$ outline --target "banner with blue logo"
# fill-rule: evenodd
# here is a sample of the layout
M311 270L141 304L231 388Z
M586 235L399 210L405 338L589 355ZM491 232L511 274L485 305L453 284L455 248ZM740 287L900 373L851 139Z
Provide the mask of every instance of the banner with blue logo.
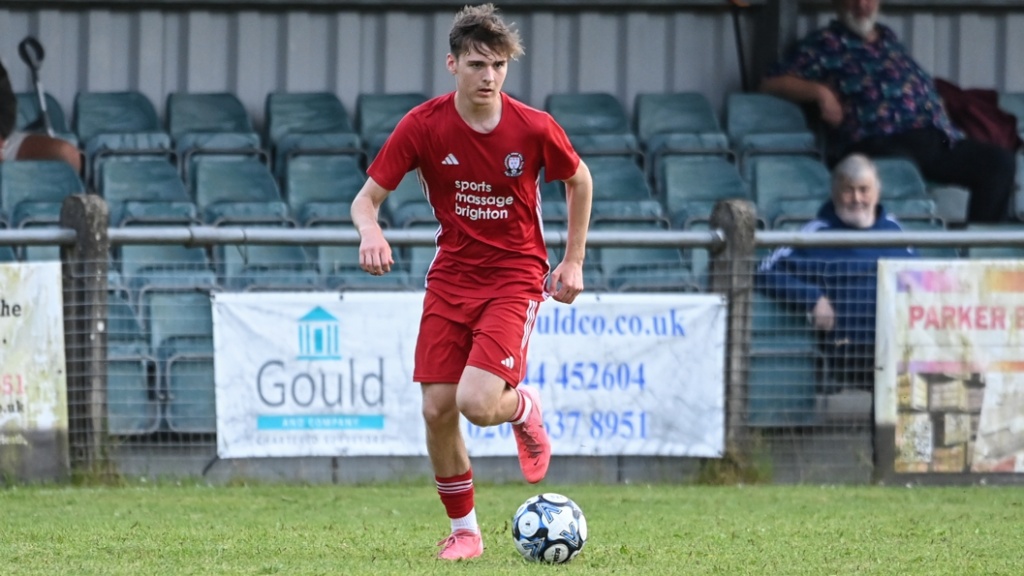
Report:
M420 387L412 381L414 351L424 293L217 293L213 300L218 446L220 458L361 455L404 456L426 454ZM582 296L571 306L549 301L542 304L536 319L523 384L539 388L555 455L654 455L717 457L724 451L724 415L725 301L718 295L687 294L608 294ZM515 456L510 424L482 429L462 420L462 433L473 456Z

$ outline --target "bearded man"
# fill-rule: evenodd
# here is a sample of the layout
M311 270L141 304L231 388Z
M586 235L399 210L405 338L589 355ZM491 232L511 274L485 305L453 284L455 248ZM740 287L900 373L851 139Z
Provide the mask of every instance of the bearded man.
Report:
M805 314L818 336L818 343L828 370L828 380L859 388L869 388L873 384L877 261L881 258L908 258L918 256L911 247L870 247L853 245L849 247L778 248L764 260L755 274L755 287L769 297L779 301L796 313ZM875 164L866 156L854 154L840 161L833 170L831 198L822 205L816 218L804 226L803 232L844 231L902 231L899 222L883 208L880 202L881 188Z
M914 160L925 179L935 183L959 185L970 191L967 214L968 222L998 222L1006 220L1012 214L1010 200L1015 184L1016 163L1012 153L995 145L970 140L951 123L931 76L911 57L891 28L879 23L880 0L834 0L837 19L799 41L787 57L770 70L760 87L762 91L799 103L816 104L823 122L828 128L829 146L838 158L856 152L872 156L900 156Z

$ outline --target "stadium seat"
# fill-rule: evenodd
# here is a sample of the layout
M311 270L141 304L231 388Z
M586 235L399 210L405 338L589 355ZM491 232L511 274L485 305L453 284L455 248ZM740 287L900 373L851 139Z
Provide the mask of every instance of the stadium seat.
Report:
M820 160L806 156L767 156L751 159L751 181L759 218L768 227L774 228L779 221L793 219L809 220L815 216L819 207L831 196L831 176L827 168Z
M798 211L794 202L800 200L807 201L812 207L810 217L814 217L818 209L829 197L831 190L831 177L825 165L819 160L806 156L768 156L753 159L751 165L753 192L758 208L758 216L770 228L774 228L777 219L795 216L804 217L808 215L806 211L807 204L801 204Z
M416 246L408 245L403 247L401 252L402 260L408 262L410 283L414 289L424 289L426 276L437 252L436 246ZM438 231L438 224L421 221L409 225L409 228ZM396 260L400 259L396 256Z
M253 159L222 161L204 158L196 162L194 195L200 216L205 223L215 226L226 224L247 224L294 225L288 206L283 199L276 181L267 165Z
M945 223L939 218L926 219L922 218L916 219L899 220L902 228L909 231L925 231L929 232L936 231L946 231ZM949 259L956 259L961 256L959 248L955 246L939 246L935 247L916 247L915 249L920 256L926 258Z
M736 198L752 200L751 194L734 164L721 157L670 156L664 159L659 198L664 202L673 225L678 228L687 228L698 222L709 219L715 204L720 200Z
M216 432L216 408L214 363L211 349L208 353L201 352L189 347L175 343L166 349L168 356L165 366L165 386L166 391L165 416L168 429L175 432L189 434L212 434Z
M597 249L598 260L609 291L698 291L698 285L690 269L685 263L682 252L678 249L665 247L605 247ZM593 230L621 230L658 231L663 230L659 225L646 222L598 222L593 225Z
M312 226L325 223L351 222L350 205L366 180L366 176L359 164L358 157L347 155L316 155L314 156L295 156L289 159L285 182L285 189L290 210L299 224L305 226Z
M164 411L168 427L172 431L190 433L212 433L216 431L213 363L213 334L210 295L203 293L187 292L151 293L146 302L150 345L159 360L163 377L163 393L166 397Z
M135 301L142 305L150 292L199 291L211 291L217 287L217 279L210 261L204 248L165 244L143 245L129 245L119 246L117 267L124 287L131 293Z
M60 254L60 247L56 245L27 245L20 248L21 260L28 262L45 262L58 261L61 259Z
M577 152L581 154L614 154L635 155L639 154L640 148L636 137L631 130L629 122L623 106L613 94L602 92L588 93L552 93L546 97L544 107L565 131Z
M107 317L107 383L106 387L108 432L115 435L135 435L153 432L159 427L160 410L155 382L157 375L156 360L151 354L140 323L129 301L115 291L108 296Z
M657 199L650 198L638 200L607 200L601 199L593 200L591 212L591 223L606 222L643 222L650 223L665 229L670 228L670 223L663 206Z
M265 98L265 142L273 149L275 174L283 180L287 177L288 159L297 154L353 154L361 157L363 153L360 140L342 103L335 94L328 92L305 92L299 93L271 92Z
M747 385L747 424L756 427L781 427L812 424L815 419L816 393L819 358L814 335L803 314L789 309L774 300L755 291L752 304L750 360Z
M654 198L649 185L642 170L633 157L627 156L611 155L609 156L584 156L583 159L590 171L593 181L593 200L643 201Z
M0 206L10 227L17 228L42 225L58 225L62 202L68 195L85 193L84 184L71 166L61 161L38 161L0 162Z
M148 97L137 91L118 92L79 92L75 98L74 130L86 153L87 181L95 183L104 160L111 156L122 156L157 155L174 160L170 135L162 129L155 109Z
M422 288L422 284L413 286L404 262L397 259L390 272L381 276L373 276L362 270L359 265L359 247L352 245L319 245L317 249L317 264L324 286L330 290L409 290L415 288Z
M0 245L0 262L6 263L15 262L18 260L14 247L6 245Z
M143 161L127 161L120 159L113 159L107 162L98 182L98 191L109 204L111 226L123 226L133 224L192 224L200 221L195 204L188 193L176 167L165 159L151 158Z
M644 152L648 178L653 181L658 169L660 158L667 154L696 155L711 154L730 154L728 138L722 129L716 114L707 98L700 92L678 92L674 93L637 93L634 103L634 116L635 130L641 147Z
M262 148L259 134L255 132L251 119L238 97L230 93L170 93L167 98L167 128L172 138L186 184L191 184L192 156L207 155L255 157L266 163L269 157Z
M972 246L965 249L965 257L973 259L1012 259L1024 261L1024 245L1004 245L1000 246ZM967 224L966 230L972 231L1015 232L1024 235L1024 224L1020 223L990 224L975 224Z
M888 157L886 158L874 158L882 188L882 197L883 201L902 198L928 198L927 186L919 170L913 161L903 158Z
M568 220L568 213L564 189L564 183L560 181L545 182L543 170L540 177L542 221L546 229L557 230L565 230Z
M417 92L408 93L362 93L357 96L355 120L358 134L369 160L373 159L397 124L406 113L416 106L424 102L428 99L425 94Z
M437 223L432 209L425 196L416 172L411 170L402 180L396 188L388 195L382 206L382 217L386 217L392 227L400 228L413 226L424 223L436 227Z
M1005 111L1014 115L1017 119L1017 130L1023 140L1024 138L1024 92L999 92L999 107Z
M758 93L732 93L727 96L725 112L726 130L731 147L740 159L742 173L747 177L746 166L752 156L771 154L808 155L821 159L821 153L817 145L814 134L809 128L802 109L795 103L770 95Z
M220 245L215 248L215 261L221 285L230 290L313 290L320 287L319 278L315 263L308 255L303 247L294 245Z
M35 92L16 92L17 110L16 129L22 131L44 133L45 129L38 97ZM79 143L77 136L70 130L62 106L51 94L45 93L45 106L55 135L73 144L77 147Z

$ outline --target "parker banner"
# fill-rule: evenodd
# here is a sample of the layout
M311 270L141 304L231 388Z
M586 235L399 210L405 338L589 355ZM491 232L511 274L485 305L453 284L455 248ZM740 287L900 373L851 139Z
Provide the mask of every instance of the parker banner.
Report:
M893 471L897 473L983 473L1024 471L1024 263L1007 260L936 261L926 260L880 261L879 279L877 359L880 370L876 384L876 424L895 428Z
M426 455L419 386L412 381L414 349L424 293L261 293L217 293L213 299L218 454L220 458L361 455ZM582 296L571 306L549 301L542 304L530 342L526 384L539 388L555 455L629 455L720 456L724 449L724 405L725 301L717 295L619 294ZM475 456L515 456L515 447L509 424L483 429L461 422L470 453Z
M0 474L24 480L55 480L65 478L69 471L67 395L61 268L60 262L0 263Z

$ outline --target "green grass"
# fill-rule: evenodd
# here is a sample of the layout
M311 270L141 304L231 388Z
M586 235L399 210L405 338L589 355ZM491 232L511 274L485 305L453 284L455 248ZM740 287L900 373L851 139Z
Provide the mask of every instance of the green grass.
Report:
M525 485L477 486L477 506L487 548L482 558L455 564L434 560L435 542L447 534L447 520L430 484L376 486L252 486L148 485L121 487L21 487L0 489L0 573L7 575L196 575L517 574L793 575L870 574L915 575L1024 575L1024 552L1019 541L1024 525L1024 488L920 488L846 487L544 486L542 490L564 492L581 505L588 519L590 539L582 555L567 566L531 565L521 560L510 542L509 519L519 503L539 490Z

